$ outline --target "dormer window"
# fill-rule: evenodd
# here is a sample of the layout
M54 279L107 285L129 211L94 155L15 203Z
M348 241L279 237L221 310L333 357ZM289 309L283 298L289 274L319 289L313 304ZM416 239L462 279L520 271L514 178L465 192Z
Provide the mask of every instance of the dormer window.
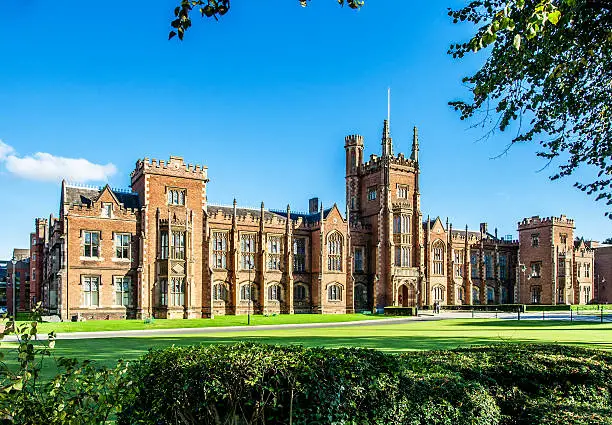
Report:
M102 203L102 208L101 216L105 218L111 218L112 213L112 209L113 205L110 203Z
M167 193L168 195L168 204L171 205L185 205L186 191L183 189L169 189Z

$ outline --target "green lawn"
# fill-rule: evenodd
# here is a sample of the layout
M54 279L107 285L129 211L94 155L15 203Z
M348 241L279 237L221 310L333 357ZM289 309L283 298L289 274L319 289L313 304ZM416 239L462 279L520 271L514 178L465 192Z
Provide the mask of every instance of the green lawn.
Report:
M223 344L245 341L279 344L301 344L307 346L319 346L336 347L347 346L364 347L393 352L416 350L446 349L478 345L487 345L504 342L521 343L557 343L612 350L612 323L603 324L593 323L569 323L565 321L515 321L488 319L453 319L441 321L415 322L399 324L350 327L276 330L272 331L222 332L203 335L163 335L152 337L130 337L72 340L57 340L55 355L95 360L110 366L120 358L128 360L135 359L152 347L160 347L172 345L207 344ZM44 371L48 377L53 371L50 367ZM7 358L12 358L13 354L7 354Z
M80 332L137 330L191 328L236 326L247 326L247 316L231 316L218 316L213 319L157 319L152 323L146 323L142 320L96 320L80 322L43 323L39 325L39 333L47 333L53 330L57 333ZM301 314L296 315L279 315L273 316L251 315L251 326L290 324L347 322L367 320L374 320L384 318L384 316L374 315L352 314L322 315L312 314Z

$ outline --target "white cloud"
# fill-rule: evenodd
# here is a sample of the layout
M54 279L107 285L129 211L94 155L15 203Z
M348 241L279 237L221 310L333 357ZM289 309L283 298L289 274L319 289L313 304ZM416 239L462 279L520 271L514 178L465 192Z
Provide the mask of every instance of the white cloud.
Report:
M75 182L83 183L93 181L106 181L117 172L117 168L111 162L105 165L95 164L83 158L70 158L55 156L49 153L39 152L31 156L25 156L21 157L14 154L14 149L10 146L0 141L0 161L4 162L6 170L15 175L25 179L44 181L59 181L63 179Z
M14 149L9 145L8 145L1 140L0 141L0 161L4 160L6 157L14 152Z

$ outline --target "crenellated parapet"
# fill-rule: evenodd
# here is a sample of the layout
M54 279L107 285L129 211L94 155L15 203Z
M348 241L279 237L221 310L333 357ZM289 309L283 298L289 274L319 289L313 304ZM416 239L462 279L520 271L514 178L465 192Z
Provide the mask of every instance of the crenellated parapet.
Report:
M146 157L137 161L135 168L131 174L132 181L136 180L141 174L156 174L168 176L187 178L208 181L207 174L207 167L199 164L185 163L183 157L171 156L168 161L155 159L151 159Z
M526 228L544 226L559 225L570 226L574 227L574 220L569 218L562 214L558 217L553 216L549 217L540 218L539 216L533 216L529 218L525 218L520 222L518 224L519 230Z
M355 134L356 135L349 135L345 137L345 148L349 147L350 146L359 146L363 147L364 143L364 141L363 136Z

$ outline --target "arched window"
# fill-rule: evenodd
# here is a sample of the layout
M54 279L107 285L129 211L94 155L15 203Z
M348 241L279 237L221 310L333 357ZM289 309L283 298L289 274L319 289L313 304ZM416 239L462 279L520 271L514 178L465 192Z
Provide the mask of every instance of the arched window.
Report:
M294 300L297 301L305 301L308 297L307 293L307 289L305 285L303 284L299 284L299 283L294 286Z
M462 302L466 301L465 300L465 289L463 287L459 287L458 290L458 299Z
M441 302L439 301L444 301L444 287L440 286L437 286L433 288L433 294L434 302L436 301Z
M494 288L490 287L487 287L487 303L490 304L494 303L495 301L495 292Z
M479 293L479 292L478 288L472 288L472 304L480 304Z
M328 270L333 271L342 271L342 251L343 239L341 234L337 232L333 232L328 237Z
M432 249L433 253L433 275L444 275L444 246L442 242L438 240L434 244Z
M241 301L248 301L250 298L252 301L256 301L256 293L255 295L256 290L255 285L252 283L247 283L249 282L242 284L240 290L240 297Z
M216 301L227 301L227 289L226 285L222 282L220 282L213 285L213 300Z
M281 286L278 284L272 284L268 286L268 300L275 301L280 301L281 299Z
M331 301L341 301L342 299L342 287L338 284L332 284L328 286L328 300Z

